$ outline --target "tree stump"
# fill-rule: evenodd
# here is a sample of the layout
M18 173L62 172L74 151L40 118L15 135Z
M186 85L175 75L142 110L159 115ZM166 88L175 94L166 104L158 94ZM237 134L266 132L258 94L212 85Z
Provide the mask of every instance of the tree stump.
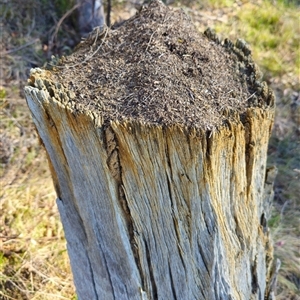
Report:
M202 35L196 31L184 12L171 10L157 0L116 29L98 28L77 47L77 51L48 70L33 69L25 93L39 136L46 150L57 195L57 203L66 235L69 256L79 299L242 299L272 299L275 273L272 269L273 253L267 223L270 196L272 192L272 182L266 181L266 161L268 142L274 117L274 94L261 79L248 47L241 39L234 44L227 39L221 42L210 29Z

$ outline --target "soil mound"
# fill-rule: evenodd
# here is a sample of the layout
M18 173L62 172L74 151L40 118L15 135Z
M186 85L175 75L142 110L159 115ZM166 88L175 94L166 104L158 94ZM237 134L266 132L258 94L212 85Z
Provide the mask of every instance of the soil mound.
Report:
M138 14L115 29L95 29L85 41L81 42L74 53L68 57L62 59L54 69L54 73L69 91L72 91L74 108L81 108L101 113L105 121L114 120L127 120L134 119L142 122L166 125L175 124L182 124L188 127L211 129L222 124L229 116L228 111L233 111L241 114L250 106L258 106L263 107L273 102L272 94L264 83L260 83L255 65L252 61L249 48L240 40L234 45L226 39L222 44L211 31L201 34L195 29L188 16L182 10L172 10L159 1L153 1L147 8L143 8Z

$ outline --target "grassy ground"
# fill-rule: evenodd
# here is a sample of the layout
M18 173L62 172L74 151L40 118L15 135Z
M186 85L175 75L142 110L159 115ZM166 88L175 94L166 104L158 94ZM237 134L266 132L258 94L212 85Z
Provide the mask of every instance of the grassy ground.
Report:
M67 9L71 9L72 1L63 1L14 0L0 4L1 43L0 48L0 119L0 175L1 179L0 204L0 300L17 299L76 299L66 250L64 237L55 202L55 196L44 152L40 146L23 95L22 88L26 82L30 67L40 66L54 54L70 53L72 48L78 41L74 24L74 15L65 19L58 29L57 24ZM300 166L300 148L299 141L300 127L299 66L300 62L298 45L300 36L300 31L298 18L299 10L297 4L290 1L259 1L205 0L200 3L193 1L173 5L183 7L190 14L196 26L202 30L208 26L214 27L219 34L234 39L241 36L252 45L254 60L261 66L265 78L274 89L277 96L277 113L269 150L269 163L278 165L279 173L276 180L274 209L270 224L275 245L275 255L281 259L282 267L279 274L278 299L300 299L300 263L299 248L300 228L299 224L300 210L299 188ZM123 15L129 16L134 11L128 8L124 13L124 4L120 3ZM120 11L113 11L113 19L120 19Z

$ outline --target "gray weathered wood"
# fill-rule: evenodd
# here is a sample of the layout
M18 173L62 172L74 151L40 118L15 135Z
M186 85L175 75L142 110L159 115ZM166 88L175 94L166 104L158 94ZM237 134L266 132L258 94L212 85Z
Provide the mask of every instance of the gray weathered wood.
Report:
M103 1L101 0L76 0L78 5L79 5L78 12L78 21L79 29L81 36L85 36L90 32L96 27L102 27L105 23L105 19Z
M46 149L58 198L57 202L65 232L72 269L79 299L210 299L262 299L272 292L268 287L273 255L269 234L262 216L267 214L263 201L266 196L265 185L267 147L274 116L274 108L248 108L243 125L239 119L211 133L199 130L188 130L177 125L166 128L130 121L121 123L114 121L105 127L100 116L84 111L74 112L68 92L61 86L52 81L50 73L36 69L31 74L32 85L25 88L26 98L40 137ZM54 96L50 96L49 89Z

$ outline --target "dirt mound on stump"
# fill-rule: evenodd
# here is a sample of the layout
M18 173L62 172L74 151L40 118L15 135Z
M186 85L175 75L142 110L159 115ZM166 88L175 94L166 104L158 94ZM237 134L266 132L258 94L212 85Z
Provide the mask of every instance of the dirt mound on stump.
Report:
M55 76L59 77L59 82L63 82L66 89L70 91L72 107L79 110L89 110L102 114L105 120L126 120L135 119L142 122L167 125L174 124L183 124L184 126L211 129L222 124L226 119L230 118L230 110L242 115L249 106L264 107L274 103L273 95L264 82L260 82L256 67L251 58L251 52L245 44L239 40L234 46L228 39L221 43L215 35L209 30L204 34L199 33L192 24L188 16L182 10L172 10L159 1L153 1L147 8L143 8L137 15L127 21L121 26L113 30L107 28L94 30L87 39L78 46L76 52L66 58L62 58L57 66L53 68Z

